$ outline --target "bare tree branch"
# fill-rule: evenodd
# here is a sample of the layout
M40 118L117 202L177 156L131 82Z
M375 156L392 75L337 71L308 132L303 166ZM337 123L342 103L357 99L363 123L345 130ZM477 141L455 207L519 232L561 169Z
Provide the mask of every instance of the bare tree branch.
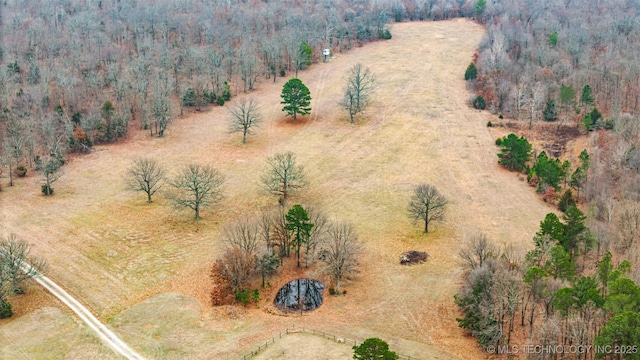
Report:
M268 158L267 162L269 166L261 178L262 185L268 192L279 195L282 202L286 202L287 198L296 190L305 187L306 183L303 174L303 167L296 162L296 155L291 152L277 154Z
M411 218L413 218L415 222L420 221L425 221L424 233L428 233L428 226L431 221L438 220L442 220L444 216L446 206L448 202L446 198L438 192L438 191L434 186L427 184L419 184L414 190L414 194L409 204L409 208L408 210Z
M229 130L230 133L243 132L243 144L246 143L246 139L247 135L254 135L253 128L258 126L261 121L261 117L258 111L258 106L254 99L247 100L245 99L240 99L237 105L230 107L229 111L231 115L231 122Z
M147 195L147 202L152 203L152 195L156 193L163 185L165 178L165 169L159 164L157 160L148 158L139 158L134 160L133 164L127 172L127 183L130 189L136 191L144 191Z
M174 202L177 207L184 207L189 208L195 211L195 218L197 221L200 217L200 212L201 208L214 205L218 203L222 200L222 185L224 181L224 176L216 169L208 165L191 164L185 166L182 170L171 183L175 190L167 196Z
M351 225L343 223L338 223L330 226L327 231L327 239L322 245L321 254L320 258L325 263L324 270L330 276L335 283L335 287L336 293L339 293L341 283L353 276L358 270L358 257L362 252L363 248L354 229Z

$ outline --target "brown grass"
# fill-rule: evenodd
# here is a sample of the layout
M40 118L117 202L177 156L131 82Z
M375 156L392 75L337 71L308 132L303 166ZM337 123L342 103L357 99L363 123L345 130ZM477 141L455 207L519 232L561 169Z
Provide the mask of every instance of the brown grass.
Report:
M393 39L343 53L298 75L311 91L313 112L296 124L282 116L279 94L283 81L259 83L259 89L248 95L257 99L265 120L257 134L241 145L241 136L227 134L227 109L218 107L174 121L163 139L149 138L146 132L135 132L127 143L97 147L91 154L76 157L65 167L66 175L55 184L55 196L47 198L40 195L37 176L18 180L13 188L6 187L0 197L2 232L15 232L32 244L35 253L46 257L51 265L50 276L98 314L126 333L125 339L149 357L163 357L153 349L154 336L175 335L181 325L179 319L150 335L140 329L157 326L164 321L148 302L136 306L139 312L118 313L165 291L177 292L197 299L197 320L187 317L186 322L198 321L200 343L189 341L187 352L197 358L225 357L243 352L290 324L304 325L354 338L383 337L401 353L420 353L425 360L436 355L469 359L485 356L454 322L458 313L452 299L462 272L456 255L466 234L482 231L499 244L512 243L521 248L529 246L538 223L549 210L526 184L497 166L494 139L485 126L490 115L470 109L462 75L483 33L482 27L465 19L443 22L410 23L393 25ZM211 308L208 302L210 264L220 253L219 235L223 224L277 201L261 193L257 182L267 156L286 149L295 152L306 169L310 185L293 200L311 204L335 218L353 223L366 247L361 278L346 287L349 295L329 298L321 308L303 317L275 316L259 309ZM142 195L126 191L122 178L132 159L141 155L157 158L173 172L184 162L212 163L226 175L226 198L218 207L202 212L203 220L194 222L191 213L174 211L160 196L149 206ZM406 208L414 184L430 182L451 200L446 220L433 226L433 232L425 235L407 219ZM377 76L378 89L368 110L350 126L347 114L338 107L347 68L359 62L369 67ZM397 256L410 248L430 253L429 262L417 267L400 267Z

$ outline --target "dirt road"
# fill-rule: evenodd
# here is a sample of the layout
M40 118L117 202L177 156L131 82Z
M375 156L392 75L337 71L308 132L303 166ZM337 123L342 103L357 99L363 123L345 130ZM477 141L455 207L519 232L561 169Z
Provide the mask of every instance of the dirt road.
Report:
M37 273L33 278L34 280L45 288L71 309L85 324L95 332L97 336L117 353L130 360L143 360L144 358L132 349L102 323L84 306L58 285L41 273ZM23 262L21 268L28 273L32 266Z

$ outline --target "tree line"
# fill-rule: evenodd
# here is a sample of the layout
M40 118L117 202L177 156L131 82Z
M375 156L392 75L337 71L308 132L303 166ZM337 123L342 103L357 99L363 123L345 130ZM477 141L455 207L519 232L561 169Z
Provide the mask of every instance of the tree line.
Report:
M639 298L637 272L634 268L637 258L631 250L637 238L639 225L636 207L623 209L617 217L613 212L617 206L616 201L609 199L607 213L601 213L597 201L593 201L594 173L598 174L599 167L594 171L592 158L586 149L579 153L575 168L569 161L550 157L543 151L533 157L532 145L525 138L511 134L495 141L500 147L498 163L510 170L525 173L530 184L536 188L546 201L557 205L562 214L550 213L540 223L539 230L533 238L534 249L523 255L509 245L500 250L486 236L479 234L469 239L460 256L466 269L464 285L454 299L464 315L458 319L459 326L469 330L482 346L513 346L513 337L520 339L525 336L527 343L552 346L561 345L634 348L640 338L635 330L640 309L637 304ZM595 352L590 354L582 354L583 358L599 358L613 355ZM589 210L586 214L579 208L581 204ZM562 188L566 189L561 196L556 195ZM633 358L637 352L624 357ZM576 191L577 196L573 196L571 189Z
M633 350L640 339L636 330L639 310L640 288L631 278L631 264L626 260L615 262L610 251L594 255L597 239L585 224L586 217L576 206L571 206L560 219L553 213L549 213L540 224L539 230L533 238L534 248L522 256L510 245L500 249L483 234L472 235L459 255L466 269L463 286L455 297L455 301L464 315L457 319L459 326L468 330L484 348L494 348L498 346L520 346L524 335L525 343L546 346L598 346L602 348L628 348L630 352L623 358L634 358L638 352ZM592 351L579 354L580 358L609 358L614 355Z

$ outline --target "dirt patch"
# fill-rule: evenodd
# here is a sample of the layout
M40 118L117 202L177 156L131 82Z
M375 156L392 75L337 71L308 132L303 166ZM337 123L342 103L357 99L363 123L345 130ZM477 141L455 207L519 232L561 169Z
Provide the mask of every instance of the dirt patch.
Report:
M577 126L559 125L557 123L539 122L535 123L531 130L527 122L523 121L506 121L496 120L493 122L492 133L496 134L496 138L505 136L512 132L519 136L523 136L529 141L540 151L546 151L550 156L557 157L561 157L565 155L567 151L572 148L571 143L584 136L584 131Z
M294 128L299 127L303 127L309 124L312 118L308 115L304 116L298 115L295 121L292 117L282 117L276 120L275 122L278 127L289 127Z

